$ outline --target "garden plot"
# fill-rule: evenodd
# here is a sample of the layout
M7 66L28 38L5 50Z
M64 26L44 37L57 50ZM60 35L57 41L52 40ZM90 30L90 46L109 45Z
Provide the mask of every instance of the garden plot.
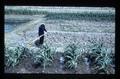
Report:
M60 20L57 21L53 20L47 20L43 17L40 18L42 19L38 19L38 18L29 22L23 24L18 26L18 28L14 30L11 34L11 36L10 36L7 34L5 34L6 38L8 35L11 39L9 41L13 39L13 38L15 34L16 35L21 38L25 40L26 38L26 42L29 41L27 42L32 42L32 40L34 40L37 36L38 32L38 28L41 23L45 23L46 24L46 28L48 31L46 35L45 36L45 41L46 43L51 45L54 46L63 46L63 44L66 45L66 43L70 43L77 42L75 43L83 45L86 42L87 45L88 40L94 40L92 39L99 41L99 39L103 41L107 47L114 47L115 42L114 38L115 40L114 30L115 32L114 23L115 22L105 22L105 20L102 24L102 22L96 22L92 21L95 23L93 23L89 21L82 21L74 20L76 21L72 20L74 21ZM64 27L69 30L66 30L62 27ZM107 30L109 31L105 31L105 27ZM13 40L16 41L18 41L18 39ZM78 30L77 32L73 32L77 30ZM81 28L80 29L80 30L77 29ZM92 27L89 27L90 26Z
M50 45L54 46L58 45L56 46L63 46L68 44L69 43L74 43L82 45L80 46L84 46L90 43L87 41L92 40L94 39L94 40L99 42L100 41L104 43L107 47L112 47L113 49L115 45L115 41L112 41L116 38L115 37L114 33L93 33L79 32L63 32L57 31L55 32L51 31L53 32L48 32L48 33L45 37L45 41L48 43L50 43Z
M89 45L91 43L88 41L93 40L94 40L98 42L100 41L100 42L104 43L105 46L109 48L113 48L114 50L115 44L115 34L113 33L94 33L78 32L71 32L55 31L48 31L46 35L45 33L45 41L44 39L45 43L46 43L52 47L56 47L55 48L59 47L63 47L63 48L70 43L74 43L81 46L82 47ZM7 35L5 35L6 37L5 39L7 40L5 41L9 43L13 41L13 43L17 44L20 43L18 44L23 44L25 46L32 46L30 45L31 43L34 47L34 43L33 41L36 37L37 39L37 33L36 31L32 32L34 31L28 31L30 32L26 32L25 36L22 36L11 33L11 36ZM8 36L10 37L7 37Z
M46 44L49 44L47 45L51 47L49 48L53 48L59 53L55 53L58 54L59 54L60 50L57 50L58 48L65 49L66 46L71 43L75 43L75 44L80 46L81 49L83 49L83 52L88 51L87 45L88 45L92 44L88 41L92 40L90 41L94 40L98 42L101 41L106 47L111 49L111 47L114 54L115 50L114 52L115 42L115 34L113 33L109 33L85 32L70 32L60 31L56 29L56 31L51 30L50 32L49 29L49 25L46 25L46 29L48 29L47 35L46 33L45 36L45 40L44 40ZM37 50L37 48L32 41L37 37L38 25L43 22L44 24L44 21L38 20L38 19L36 20L22 25L22 26L10 33L9 34L11 35L5 34L5 44L11 46L17 46L21 45L26 47L30 50L35 49L33 50ZM23 60L23 62L21 62L21 65L19 65L13 69L11 67L10 70L6 70L6 72L12 71L11 70L11 69L14 70L10 73L14 72L12 73L59 73L64 74L68 73L72 74L73 73L86 74L91 72L86 72L86 68L87 66L83 63L79 64L79 68L78 66L76 73L74 70L63 70L59 68L60 64L59 63L59 58L60 56L58 55L58 59L53 60L55 64L52 65L52 67L46 67L44 70L44 72L42 72L43 70L43 68L40 68L34 69L32 65L33 63L33 61L29 59ZM27 67L29 64L30 68L27 68ZM29 62L25 64L25 61ZM34 28L29 28L29 27L33 27ZM26 31L25 33L22 31ZM64 52L64 51L65 50L61 51ZM56 54L55 56L55 58L56 58ZM28 27L23 27L26 26ZM55 30L55 28L53 29ZM23 65L24 63L24 67ZM33 44L30 44L31 43Z
M52 31L56 30L59 31L74 32L90 32L105 33L114 33L115 31L115 27L114 29L115 25L115 24L114 20L113 22L101 21L93 21L79 20L47 20L45 21L46 27L48 30L54 30Z
M37 8L27 7L18 8L20 7L12 8L6 7L7 11L5 12L10 15L5 15L5 23L12 22L16 22L16 23L28 21L28 22L16 25L17 28L13 29L11 32L5 33L5 51L6 49L5 55L7 63L7 64L11 66L5 68L5 72L10 73L46 73L73 74L91 74L91 73L95 74L101 70L105 73L110 74L110 73L114 74L115 73L114 68L115 67L113 63L114 63L115 45L115 18L114 9L112 8L96 8L92 11L91 8L76 8L76 10L73 6L71 9L67 8L61 8L64 10L60 11L60 7L52 9L52 7L47 7L41 8L42 7ZM45 34L44 44L40 48L36 47L33 40L38 37L38 27L43 23L44 23L46 27L47 31ZM87 61L87 58L90 59L89 56L94 58L95 57L96 57L94 61L91 61L90 65ZM70 69L64 68L65 65L65 67L70 66ZM55 12L58 11L57 13ZM13 48L15 49L10 49ZM14 54L9 54L12 53ZM15 63L17 62L18 64Z

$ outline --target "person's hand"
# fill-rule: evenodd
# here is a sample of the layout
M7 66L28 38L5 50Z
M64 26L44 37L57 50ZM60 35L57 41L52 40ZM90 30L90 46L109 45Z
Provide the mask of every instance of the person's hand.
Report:
M47 35L47 32L43 33L46 35Z

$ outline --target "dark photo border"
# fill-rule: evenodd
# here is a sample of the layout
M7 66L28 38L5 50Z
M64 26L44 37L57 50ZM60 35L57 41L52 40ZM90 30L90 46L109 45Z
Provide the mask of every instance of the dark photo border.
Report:
M74 74L76 75L72 74L71 75L69 74L63 74L65 75L61 74L8 74L4 73L4 6L8 6L6 5L13 6L59 6L76 7L114 7L116 9L118 7L117 4L116 0L5 0L1 0L3 4L2 5L1 10L2 8L1 18L2 18L0 22L1 22L0 25L1 23L0 28L1 26L0 30L1 38L0 36L1 42L1 49L0 47L1 54L0 59L1 57L1 63L0 61L1 67L0 66L1 70L1 77L2 75L1 79L4 77L6 79L15 79L13 78L20 79L57 79L61 78L66 79L77 79L75 78L80 79L116 79L115 76L116 78L117 70L118 66L116 65L115 74L113 76L112 74L108 75L102 74L104 75L98 75L92 74L94 75L90 74L89 75L85 74ZM119 51L118 53L119 48L118 43L119 45L119 40L118 36L119 38L120 36L118 32L119 32L117 25L118 27L118 20L116 19L118 19L116 16L115 26L115 54L116 60L118 60L118 55ZM118 15L117 13L117 9L115 15L117 16ZM118 61L116 61L116 63L117 65Z

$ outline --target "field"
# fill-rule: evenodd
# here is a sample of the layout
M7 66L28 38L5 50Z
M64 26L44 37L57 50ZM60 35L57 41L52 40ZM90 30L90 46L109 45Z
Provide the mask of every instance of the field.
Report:
M114 8L104 7L103 8L99 7L94 8L92 7L44 7L24 6L5 6L5 43L5 72L8 73L51 73L58 74L56 73L65 74L114 74L115 72L114 66L115 67L114 61L115 57L114 58L115 52L115 10ZM41 24L45 24L46 30L47 28L47 33L45 33L44 45L41 47L36 47L33 40L38 37L38 28ZM60 59L63 58L63 60Z

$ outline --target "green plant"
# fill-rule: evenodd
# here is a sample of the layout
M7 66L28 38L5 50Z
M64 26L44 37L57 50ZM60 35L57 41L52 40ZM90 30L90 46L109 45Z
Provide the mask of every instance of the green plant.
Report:
M96 69L96 73L100 74L98 73L104 73L109 74L110 72L109 73L109 68L112 63L114 59L115 58L111 58L112 52L111 48L108 48L103 45L103 43L99 43L101 42L97 43L93 42L95 43L91 46L91 53L89 53L90 57L89 58L91 61L92 66L95 71Z
M105 48L101 50L101 54L94 60L97 62L97 67L95 68L98 68L98 72L102 70L106 73L109 74L107 73L111 73L109 71L109 67L112 63L112 60L114 59L110 58L110 54L111 54L108 50L110 49L105 49Z
M13 67L19 63L20 59L25 51L25 48L21 46L14 47L10 47L6 46L5 49L5 65L6 67L13 66Z
M72 44L68 45L65 49L64 55L65 63L65 67L70 69L75 68L77 68L78 64L78 59L81 55L81 53L77 46L75 44Z
M50 47L46 44L42 46L36 51L31 51L33 52L33 56L32 57L34 61L34 63L40 63L43 67L45 71L45 69L46 66L50 66L52 64L53 60L53 50L52 52L51 48L48 48Z

